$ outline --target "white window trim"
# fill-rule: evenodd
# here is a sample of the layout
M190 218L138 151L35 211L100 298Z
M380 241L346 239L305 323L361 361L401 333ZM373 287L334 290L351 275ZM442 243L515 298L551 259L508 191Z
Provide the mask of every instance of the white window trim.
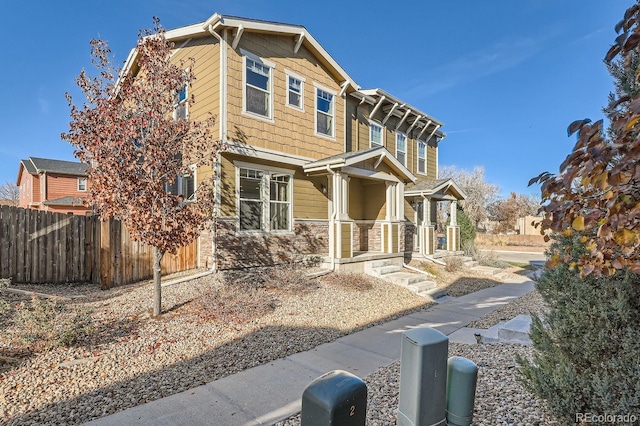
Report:
M286 98L285 105L296 110L304 112L305 110L304 106L305 94L305 85L306 79L303 77L286 69L284 70L286 77ZM301 88L300 86L301 91L300 95L301 97L300 101L301 105L299 106L293 105L289 103L289 79L290 77L301 81Z
M407 166L407 162L408 154L407 155L408 147L408 138L406 134L398 131L396 131L396 151L395 156L397 160L398 158L398 154L399 152L403 152L404 154L404 160L405 161L401 162L405 167ZM398 147L398 140L399 136L403 136L405 140L405 149L404 151L399 151Z
M254 54L243 49L239 49L242 55L242 114L250 117L255 118L269 122L274 124L274 100L273 102L274 94L274 79L276 64L270 61L264 59ZM246 103L247 69L246 70L247 64L246 62L247 58L256 62L258 62L270 68L269 89L269 101L268 112L269 116L267 117L248 111L246 107Z
M374 125L380 128L381 132L381 146L385 146L385 130L384 126L380 123L376 122L372 120L369 120L369 147L373 149L374 145L372 138L371 130L371 126ZM375 144L376 147L379 144Z
M88 189L88 182L87 178L78 177L77 180L77 190L80 192L86 192ZM83 181L84 181L84 187L86 188L82 189L80 187L80 182Z
M237 235L250 236L275 235L289 235L293 233L293 192L294 170L288 169L280 168L239 161L234 161L236 182L235 194L236 204L236 216L237 220L236 231ZM263 188L261 196L263 207L261 219L261 230L240 230L240 169L242 168L263 172ZM270 178L272 173L284 174L289 176L289 186L288 190L289 206L289 229L285 230L272 230L270 224L268 212L268 205L270 208Z
M190 175L192 176L193 180L193 185L194 191L191 197L185 198L185 202L189 202L188 203L197 201L197 190L198 186L197 175L197 167L194 163L188 166L191 171ZM182 179L186 175L182 174L177 176L176 179L178 179L177 185L178 193L184 193L182 186ZM165 184L165 187L168 187L168 184Z
M337 96L337 92L330 89L326 87L314 82L313 84L315 89L314 92L314 96L313 100L314 104L314 134L317 136L333 140L337 139L336 138L336 123L337 114L336 110ZM333 97L333 119L332 134L328 135L323 133L319 133L317 130L318 123L317 119L318 115L317 100L318 94L318 90L321 90L332 95Z
M417 139L416 144L416 173L419 174L423 175L427 175L428 166L427 165L427 159L428 155L427 148L427 144L425 141ZM424 168L424 172L419 171L419 163L420 157L419 152L420 152L419 148L420 144L424 144L425 148L424 153L425 153L424 158L425 165Z
M179 94L180 93L176 94L176 101L174 102L172 115L174 120L178 120L177 113L177 108L180 104L184 104L185 108L185 119L188 119L189 115L189 85L185 83L184 87L185 93L185 99L181 101L180 102L177 98ZM188 73L190 70L190 68L188 68L184 71Z

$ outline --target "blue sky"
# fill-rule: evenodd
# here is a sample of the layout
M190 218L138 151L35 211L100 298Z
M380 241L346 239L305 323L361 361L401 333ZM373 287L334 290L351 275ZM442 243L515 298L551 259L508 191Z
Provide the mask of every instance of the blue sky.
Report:
M108 40L118 63L122 63L137 40L138 29L151 27L153 15L168 29L203 21L216 12L227 14L304 25L363 89L379 87L445 123L443 129L448 135L440 145L440 164L468 170L484 165L487 182L499 185L503 196L512 191L533 195L538 189L526 187L529 179L544 171L556 172L575 141L565 135L569 122L584 118L599 119L612 84L602 59L616 35L613 29L633 0L536 0L360 1L326 0L322 2L246 0L222 1L137 0L100 2L69 0L57 2L43 1L5 2L0 19L0 58L0 79L6 99L0 108L0 183L16 180L19 160L31 156L73 160L72 148L59 137L68 127L69 113L64 94L71 91L77 104L82 100L73 80L83 68L90 69L89 39L100 38Z

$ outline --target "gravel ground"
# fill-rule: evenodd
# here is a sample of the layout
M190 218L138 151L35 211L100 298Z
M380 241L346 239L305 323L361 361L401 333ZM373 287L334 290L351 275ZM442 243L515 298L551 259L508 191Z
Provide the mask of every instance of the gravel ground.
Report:
M92 310L96 329L91 337L71 348L56 348L34 353L17 346L10 315L0 316L0 353L20 360L4 371L0 370L0 424L77 424L185 390L296 352L304 351L354 331L430 306L424 299L400 287L362 276L329 276L299 284L295 275L289 283L282 275L277 280L286 284L278 288L255 284L256 277L227 277L239 291L230 291L220 276L211 276L163 288L163 317L158 319L149 318L152 290L148 284L136 284L102 292L94 286L55 286L55 292L62 296L84 296L64 302L70 305ZM529 356L531 348L514 345L466 345L450 344L450 354L468 357L480 367L474 418L477 425L520 425L555 424L541 403L523 389L516 379L514 358L516 353ZM399 364L395 363L367 377L369 396L368 425L394 425L396 418ZM476 328L530 311L541 302L538 298L526 296L477 322ZM458 290L463 294L466 281L470 292L494 283L473 284L475 279L458 281ZM51 286L17 286L25 290L51 293ZM3 299L16 303L26 297L3 294ZM280 423L285 426L299 424L299 417Z
M530 293L508 304L501 307L479 319L470 323L467 327L472 328L488 329L502 321L506 321L520 315L542 315L544 312L542 298L536 289Z
M96 286L55 286L55 292L62 296L81 295L85 298L64 301L67 305L92 310L96 329L90 337L70 348L58 347L34 353L19 345L10 314L0 318L0 355L9 357L9 367L0 372L0 424L17 425L42 424L78 424L191 388L284 356L309 349L359 329L430 306L424 299L403 288L370 278L338 277L310 281L302 288L296 275L288 282L282 273L277 280L286 284L276 288L272 285L255 285L256 276L243 282L242 276L231 277L236 291L222 285L220 276L211 276L163 288L163 316L159 319L150 319L148 311L152 298L152 290L149 284L132 285L101 292ZM51 293L52 286L13 286L31 291ZM25 296L3 295L3 299L16 302Z
M475 362L478 367L478 375L473 422L474 426L489 426L502 425L517 426L558 425L543 403L523 388L516 378L516 354L525 357L531 356L531 347L516 345L469 345L450 343L449 348L449 356L462 356ZM400 363L396 362L378 371L365 378L368 394L367 426L383 426L396 425L398 401L400 370ZM300 424L300 414L278 423L277 426L296 426Z
M528 358L532 356L532 347L513 344L465 344L449 343L449 356L462 356L473 361L479 367L473 422L475 426L503 425L516 426L559 425L549 412L544 402L534 396L522 386L518 379L516 355ZM398 401L400 369L400 362L395 362L389 366L381 369L365 378L368 392L367 426L396 425ZM479 328L487 328L503 320L507 320L521 314L540 313L543 309L543 302L538 292L534 291L468 325L468 327ZM300 424L300 414L278 423L277 426L296 426Z

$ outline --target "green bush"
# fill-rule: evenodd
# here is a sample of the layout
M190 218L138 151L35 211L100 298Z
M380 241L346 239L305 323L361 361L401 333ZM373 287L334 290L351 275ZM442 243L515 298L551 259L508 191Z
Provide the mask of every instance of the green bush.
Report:
M640 276L627 271L619 271L613 276L580 278L578 271L570 266L586 252L578 236L571 237L558 236L551 247L569 255L570 259L543 273L536 285L550 311L541 318L534 318L531 330L531 336L535 351L532 360L519 359L520 369L525 385L538 396L544 398L558 419L574 425L577 413L634 415L640 420L640 364L637 359L640 352Z
M476 230L475 226L471 220L467 215L458 203L457 210L457 223L460 228L460 241L461 247L463 247L470 242L475 241L476 235ZM450 223L450 217L447 221L447 225L451 224Z
M57 346L71 346L92 333L93 329L93 320L91 311L80 309L71 309L57 298L41 299L33 294L30 305L23 302L18 306L15 318L16 329L19 337L22 342L30 345L34 350L39 350Z

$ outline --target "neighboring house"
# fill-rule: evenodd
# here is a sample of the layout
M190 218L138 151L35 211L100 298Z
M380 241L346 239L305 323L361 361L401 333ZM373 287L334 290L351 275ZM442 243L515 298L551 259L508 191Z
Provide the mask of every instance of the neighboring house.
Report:
M520 235L541 235L541 224L544 217L542 216L525 216L517 219L516 229Z
M219 156L215 169L199 169L194 174L196 183L216 172L216 203L212 230L200 237L200 265L222 269L271 264L310 254L322 255L336 269L361 270L363 260L390 259L400 264L415 252L428 255L434 251L436 202L443 200L454 201L452 227L448 230L450 250L459 249L459 229L455 225L455 201L464 199L464 194L452 180L437 180L438 146L445 135L441 130L442 124L433 117L380 89L363 90L303 26L293 25L216 14L201 23L168 31L165 36L174 43L173 61L194 57L196 80L190 89L197 102L193 105L181 102L176 114L202 119L211 112L217 116L215 136L228 143L228 149ZM133 71L136 53L134 49L124 65Z
M32 157L21 161L16 184L19 188L19 207L65 213L84 214L91 210L82 203L86 199L89 186L87 178L87 166L83 163Z

